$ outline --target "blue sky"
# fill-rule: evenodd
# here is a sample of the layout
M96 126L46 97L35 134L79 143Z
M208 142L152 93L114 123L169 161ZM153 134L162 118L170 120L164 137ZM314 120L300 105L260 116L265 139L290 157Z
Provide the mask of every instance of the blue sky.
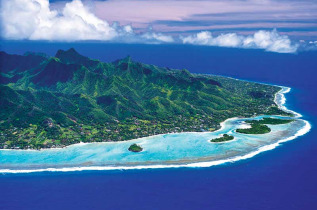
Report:
M2 0L1 8L2 38L10 40L35 40L68 41L95 40L107 42L142 43L176 43L230 47L257 48L277 52L296 52L299 46L315 47L317 43L317 1L309 0L216 0L212 1L204 0L110 0L106 1L98 0L12 0Z
M262 29L271 29L276 28L280 33L289 35L293 38L302 39L312 39L317 37L317 4L315 0L239 0L241 1L233 0L210 1L202 0L146 0L110 0L106 1L82 1L87 5L91 7L96 16L111 23L115 21L125 24L132 24L136 30L147 30L149 26L158 31L167 33L176 34L202 30L211 30L217 33L226 32L240 32L246 34ZM66 1L50 1L54 4L61 5Z

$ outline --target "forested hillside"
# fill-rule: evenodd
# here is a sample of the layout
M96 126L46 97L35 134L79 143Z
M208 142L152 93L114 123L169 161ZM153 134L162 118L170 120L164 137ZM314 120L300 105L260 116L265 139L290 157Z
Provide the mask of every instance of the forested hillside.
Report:
M274 103L274 94L281 89L275 86L265 85L218 76L192 74L185 69L181 70L159 67L134 61L128 57L109 63L102 62L80 55L73 48L66 51L59 50L54 57L36 53L27 53L23 55L10 55L4 52L0 52L0 132L0 148L35 148L58 147L80 142L109 141L125 140L162 133L173 132L213 130L219 128L219 123L228 118L238 116L250 116L258 114L284 114Z

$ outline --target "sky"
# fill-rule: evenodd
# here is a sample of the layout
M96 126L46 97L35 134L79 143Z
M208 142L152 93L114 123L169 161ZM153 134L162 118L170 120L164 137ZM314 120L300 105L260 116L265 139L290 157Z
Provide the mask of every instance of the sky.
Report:
M310 49L315 49L317 45L317 0L311 0L184 0L66 0L1 0L1 38L7 40L27 40L70 41L82 41L91 40L107 42L158 44L167 43L229 47L262 49L268 51L282 53L294 53L303 48Z

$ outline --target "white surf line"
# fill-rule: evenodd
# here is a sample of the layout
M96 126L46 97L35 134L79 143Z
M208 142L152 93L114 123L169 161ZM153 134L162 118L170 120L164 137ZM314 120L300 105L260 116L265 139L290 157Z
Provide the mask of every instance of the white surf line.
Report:
M276 93L274 101L278 106L280 109L286 112L291 113L295 115L295 118L299 118L303 116L301 114L296 112L292 110L289 110L285 105L287 98L286 100L285 94L290 92L291 90L291 88L282 86L278 86L282 88L282 90L280 90L280 91ZM280 97L280 101L277 100L277 96L279 96Z
M116 170L120 170L143 169L152 169L173 168L177 168L186 167L190 168L201 167L209 167L223 164L227 163L231 163L251 158L263 152L275 149L277 147L282 143L293 140L300 136L304 135L309 132L311 128L311 124L306 120L302 120L305 124L305 126L294 134L294 135L278 141L272 144L261 147L257 150L244 155L221 160L192 163L184 164L175 164L165 165L161 164L157 165L151 165L129 166L98 166L76 167L56 168L34 169L23 169L19 170L5 169L0 169L0 173L24 173L45 172L64 172L87 171L93 171ZM300 114L291 110L287 109L284 105L286 101L284 94L290 92L290 88L286 87L282 87L282 90L278 92L275 96L275 101L278 106L284 109L289 112L290 111L296 114L296 117L302 116ZM280 94L281 100L277 102L277 94ZM223 126L225 121L220 124ZM220 130L224 128L222 127Z

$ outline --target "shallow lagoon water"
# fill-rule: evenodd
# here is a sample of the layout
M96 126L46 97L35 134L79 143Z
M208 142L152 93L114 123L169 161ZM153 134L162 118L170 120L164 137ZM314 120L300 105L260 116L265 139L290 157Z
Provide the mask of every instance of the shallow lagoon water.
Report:
M256 135L251 135L236 133L235 129L247 126L244 121L250 119L260 119L264 117L287 118L280 116L259 116L251 118L231 118L222 123L222 128L214 132L191 132L164 134L122 142L84 143L69 146L61 149L29 150L0 150L0 172L18 173L42 171L65 171L88 170L103 170L120 169L143 168L184 167L201 167L221 164L227 162L232 162L251 157L259 153L277 147L279 143L293 139L308 132L310 128L310 124L307 121L300 119L301 115L297 113L293 112L295 121L287 124L277 125L269 125L272 131L268 134ZM283 105L285 102L284 94L289 92L289 88L284 87L276 96L275 102L283 109L287 110ZM235 136L234 140L221 143L211 143L209 140L220 136L225 133ZM132 143L136 143L142 146L144 150L139 153L134 153L127 150Z

